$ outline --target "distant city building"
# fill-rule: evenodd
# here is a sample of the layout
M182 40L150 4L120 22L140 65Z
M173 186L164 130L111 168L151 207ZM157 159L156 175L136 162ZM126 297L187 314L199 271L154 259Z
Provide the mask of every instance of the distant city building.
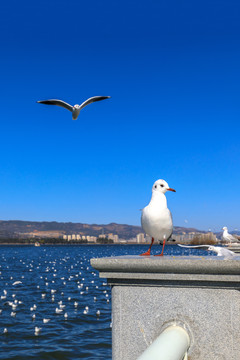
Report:
M177 242L181 242L190 243L194 237L200 234L200 233L195 232L191 232L187 233L183 231L181 234L175 234L173 233L171 238L176 240Z
M131 238L126 242L131 243L136 243L137 241L136 237L132 237L134 238Z
M128 243L128 241L124 239L119 239L119 243L125 243L123 244Z
M77 234L76 237L77 240L81 240L81 235Z
M62 238L63 236L63 232L61 231L42 231L34 230L33 232L23 233L18 233L20 234L26 236L24 237L41 238Z
M99 234L99 238L104 239L108 238L107 237L107 235L105 234Z
M137 243L141 243L145 242L145 238L144 233L139 233L138 235L137 233L136 241L137 239Z
M119 242L119 238L118 235L115 234L115 236L113 233L109 233L108 235L108 239L111 240L113 240L114 243L118 243Z
M97 237L93 236L87 236L87 240L88 242L92 242L96 243L97 239Z
M72 234L71 239L74 240L76 239L76 235L74 234Z
M176 240L177 242L181 242L185 241L184 238L185 240L185 235L181 234L172 234L172 237L171 238Z
M119 236L117 235L113 235L113 239L111 239L115 242L113 243L118 243L119 241Z
M67 235L63 235L63 239L66 240L68 239Z
M67 235L67 240L70 241L71 241L71 235Z

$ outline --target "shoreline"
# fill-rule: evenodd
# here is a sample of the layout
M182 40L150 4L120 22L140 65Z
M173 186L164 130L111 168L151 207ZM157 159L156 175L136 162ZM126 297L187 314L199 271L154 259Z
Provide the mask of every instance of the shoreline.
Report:
M92 245L96 246L103 245L109 245L113 246L120 245L126 246L133 245L140 245L138 246L144 245L148 246L150 244L148 243L102 243L104 244L98 243L48 243L40 244L40 246L35 246L35 244L33 243L5 243L7 242L1 243L0 241L0 247L1 245L6 246L12 245L15 246L31 246L35 247L50 246L74 246L83 246ZM177 245L177 243L176 242L172 243L172 241L165 245ZM153 246L162 246L159 244L153 244Z

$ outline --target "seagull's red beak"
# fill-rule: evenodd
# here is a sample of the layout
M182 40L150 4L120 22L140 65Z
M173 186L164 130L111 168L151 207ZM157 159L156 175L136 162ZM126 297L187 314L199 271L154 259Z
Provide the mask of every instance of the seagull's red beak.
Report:
M175 192L177 191L171 188L166 189L169 191Z

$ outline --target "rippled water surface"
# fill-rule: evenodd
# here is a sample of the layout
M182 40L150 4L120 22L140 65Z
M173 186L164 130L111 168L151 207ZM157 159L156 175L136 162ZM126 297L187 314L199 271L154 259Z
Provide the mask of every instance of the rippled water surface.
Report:
M111 291L105 280L98 277L98 273L90 265L90 259L96 257L126 255L135 255L147 250L148 246L124 245L81 245L77 246L43 246L39 247L27 246L0 246L0 359L13 359L17 360L38 359L86 359L90 360L111 359ZM174 255L189 254L189 250L169 245L165 247L167 255ZM205 250L195 250L194 255L206 255ZM155 246L152 252L158 252L162 249ZM40 328L39 332L35 329Z

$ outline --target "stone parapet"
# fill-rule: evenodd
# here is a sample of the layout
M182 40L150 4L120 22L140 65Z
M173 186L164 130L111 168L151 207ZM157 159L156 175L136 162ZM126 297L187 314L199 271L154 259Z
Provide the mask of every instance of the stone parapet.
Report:
M224 260L220 257L213 256L201 257L153 257L125 256L121 257L100 258L91 260L91 265L100 272L100 276L106 278L112 287L113 348L113 360L133 360L138 358L143 352L168 325L180 325L188 331L191 341L189 352L189 360L240 360L240 256L232 260Z

